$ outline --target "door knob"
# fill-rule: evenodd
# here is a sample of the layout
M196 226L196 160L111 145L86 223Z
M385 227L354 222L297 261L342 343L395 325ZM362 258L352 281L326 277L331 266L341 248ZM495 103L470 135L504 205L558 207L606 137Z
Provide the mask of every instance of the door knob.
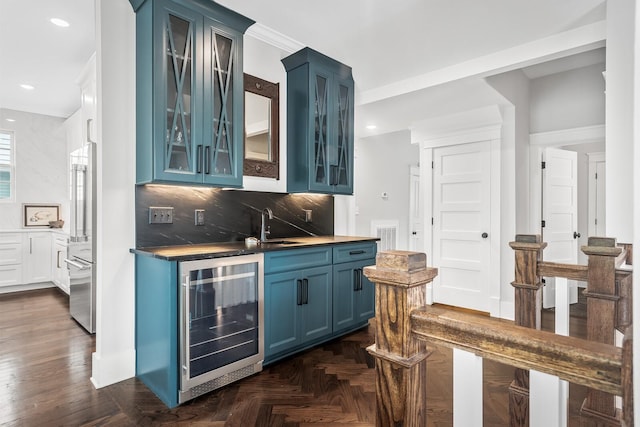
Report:
M581 237L581 234L577 232L574 231L573 235L574 239L576 239Z
M484 232L483 232L481 236L482 238L486 239L488 237L488 233Z

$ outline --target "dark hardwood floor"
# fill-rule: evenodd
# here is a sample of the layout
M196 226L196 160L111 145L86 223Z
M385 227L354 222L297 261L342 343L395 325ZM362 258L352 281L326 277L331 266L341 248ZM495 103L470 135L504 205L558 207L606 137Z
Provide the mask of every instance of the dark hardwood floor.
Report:
M175 409L168 409L139 381L134 378L97 390L91 385L91 355L95 346L95 338L88 334L69 317L67 296L55 289L33 291L0 295L0 426L287 426L375 426L375 389L373 361L364 348L373 342L372 326L267 367L261 373L200 397ZM428 363L428 426L452 426L451 350L435 346ZM508 411L507 388L513 377L513 368L484 360L484 426L506 426ZM577 425L576 413L584 395L583 388L571 386L571 425ZM572 318L572 331L578 331L585 323L578 318ZM547 311L544 316L545 326L553 321L553 312Z

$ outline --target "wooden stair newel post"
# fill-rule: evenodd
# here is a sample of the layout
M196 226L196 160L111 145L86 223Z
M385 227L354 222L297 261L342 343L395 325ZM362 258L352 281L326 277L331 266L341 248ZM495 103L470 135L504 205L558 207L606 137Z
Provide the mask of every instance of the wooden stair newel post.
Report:
M429 354L424 341L417 340L411 332L410 314L413 309L426 305L426 284L432 281L437 274L437 269L426 267L426 254L403 251L389 251L376 254L376 265L363 268L365 276L375 284L376 319L375 343L367 349L376 359L376 426L393 426L420 427L426 425L426 360Z
M542 252L547 244L541 241L541 235L516 235L516 241L508 243L515 253L515 280L511 283L514 288L515 325L536 329L541 329L541 305L542 297L541 290L542 284L537 274L537 264L542 258ZM529 426L529 371L522 369L515 369L514 379L509 388L509 406L510 426Z
M616 313L616 307L619 297L616 292L616 285L615 281L617 257L622 253L622 248L616 246L616 239L612 238L589 237L588 244L580 249L588 256L588 285L584 294L587 298L587 340L615 345ZM621 416L616 409L614 396L608 393L590 389L581 409L581 426L621 426Z

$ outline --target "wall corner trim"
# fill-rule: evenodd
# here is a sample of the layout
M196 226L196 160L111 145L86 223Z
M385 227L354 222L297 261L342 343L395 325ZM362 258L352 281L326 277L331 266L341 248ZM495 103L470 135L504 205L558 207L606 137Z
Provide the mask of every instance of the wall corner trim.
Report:
M602 125L597 125L582 127L550 131L530 134L530 145L535 146L561 146L605 141L605 132L606 128L603 123Z

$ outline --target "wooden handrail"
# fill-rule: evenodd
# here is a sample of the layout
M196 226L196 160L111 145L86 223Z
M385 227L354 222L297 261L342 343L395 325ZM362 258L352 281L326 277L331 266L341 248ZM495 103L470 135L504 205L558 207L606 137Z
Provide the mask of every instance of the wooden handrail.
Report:
M537 265L537 275L547 277L560 277L584 282L588 281L588 266L584 265L565 264L545 261L540 261ZM624 279L632 274L632 270L617 268L615 275L616 280Z
M573 280L582 281L586 282L588 279L588 267L585 265L580 265L566 264L541 261L537 263L537 276L554 277L561 277Z
M622 395L622 350L618 347L571 337L555 335L554 333L518 326L503 320L430 306L426 306L411 311L411 333L418 338L452 348L462 349L488 359L493 360L523 369L531 369L552 375L571 382L617 395Z

